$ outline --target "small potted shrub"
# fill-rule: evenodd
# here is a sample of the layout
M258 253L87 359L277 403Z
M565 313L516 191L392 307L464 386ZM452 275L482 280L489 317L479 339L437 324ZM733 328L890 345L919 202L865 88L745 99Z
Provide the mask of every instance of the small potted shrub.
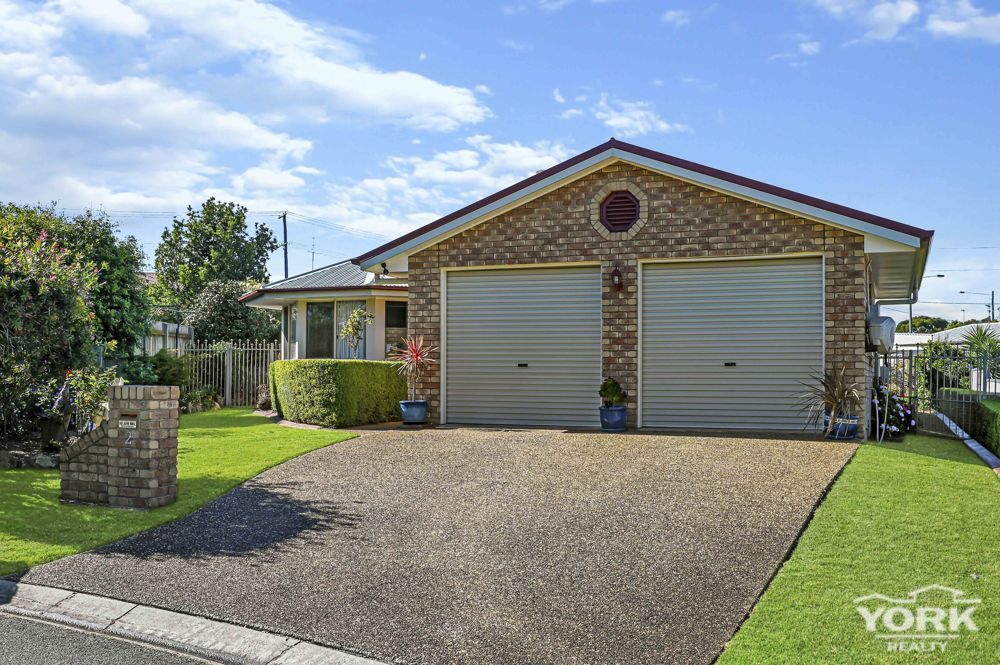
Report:
M817 426L822 418L824 434L827 438L841 440L852 439L857 436L863 400L863 389L860 383L848 380L845 367L824 374L814 376L814 384L804 384L809 389L802 395L803 411L808 411L810 416L806 428Z
M422 336L409 336L401 341L404 343L390 354L390 359L398 363L398 371L406 377L409 391L409 399L399 402L404 425L421 425L426 422L427 412L427 400L416 400L416 386L420 378L434 361L430 355L436 351L436 347L425 344Z
M628 395L614 378L608 377L603 382L599 390L599 394L602 400L602 405L600 409L601 430L611 432L620 432L625 430L627 419L627 408L625 404Z

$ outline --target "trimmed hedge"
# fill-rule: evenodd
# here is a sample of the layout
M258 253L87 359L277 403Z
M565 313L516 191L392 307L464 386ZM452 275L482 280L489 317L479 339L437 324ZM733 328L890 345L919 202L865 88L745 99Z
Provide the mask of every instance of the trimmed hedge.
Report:
M1000 455L1000 399L987 399L978 403L976 409L977 416L974 420L972 435L976 440L996 454Z
M407 399L406 379L398 373L395 363L383 361L315 359L274 361L269 368L269 383L272 406L281 417L291 421L330 427L346 427L401 419L399 401Z

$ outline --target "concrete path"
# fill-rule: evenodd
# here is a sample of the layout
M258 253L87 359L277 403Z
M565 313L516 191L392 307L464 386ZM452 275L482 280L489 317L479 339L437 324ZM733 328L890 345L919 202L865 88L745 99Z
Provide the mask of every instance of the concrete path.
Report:
M441 429L371 432L278 466L188 517L106 547L39 567L26 573L21 582L59 587L216 619L323 644L389 663L710 663L741 622L789 550L822 493L855 449L853 445L792 438L580 433Z
M296 639L199 617L88 594L49 587L0 580L0 627L11 622L15 617L45 620L46 624L19 624L18 628L54 639L55 643L40 649L34 639L11 641L10 650L0 650L0 663L15 653L24 652L27 661L37 656L51 658L45 663L103 663L109 654L112 661L174 664L199 662L176 653L146 649L130 641L108 642L113 637L166 648L214 662L253 665L378 665L375 661ZM89 632L63 633L56 624L78 628ZM138 653L140 660L130 660ZM5 662L23 662L18 659Z

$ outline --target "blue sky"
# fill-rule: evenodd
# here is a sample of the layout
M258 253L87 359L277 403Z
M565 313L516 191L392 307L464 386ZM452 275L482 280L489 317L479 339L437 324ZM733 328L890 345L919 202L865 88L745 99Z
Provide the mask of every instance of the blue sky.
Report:
M616 0L534 0L503 2L260 2L253 0L67 0L44 3L0 1L0 198L24 202L55 201L67 208L104 207L152 250L170 214L213 195L246 203L256 219L280 229L274 211L289 210L292 273L310 269L315 240L317 266L351 256L609 138L615 137L937 231L929 268L947 277L927 279L916 313L985 315L982 304L940 304L983 300L958 291L990 291L1000 280L1000 196L996 187L1000 170L1000 3L983 0L777 0L765 3ZM271 275L281 276L280 255L274 255Z

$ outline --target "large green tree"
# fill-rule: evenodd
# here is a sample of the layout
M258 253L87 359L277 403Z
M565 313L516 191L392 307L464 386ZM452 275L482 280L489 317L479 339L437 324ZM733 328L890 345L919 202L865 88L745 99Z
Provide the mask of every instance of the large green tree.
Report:
M193 303L211 281L266 282L269 276L266 266L267 258L279 246L272 232L264 224L256 223L251 233L246 218L247 208L234 203L218 201L211 197L198 209L190 207L184 217L174 219L170 228L165 230L155 255L157 284L154 288L154 296L159 303L186 305Z
M918 333L932 333L944 330L949 327L949 321L940 317L920 316L915 316L913 319L913 332ZM896 332L911 332L908 318L897 324Z
M97 271L97 283L93 292L92 309L96 318L97 341L107 346L109 355L122 358L131 356L149 330L151 315L147 286L142 274L145 257L140 244L134 236L118 237L118 226L105 214L88 211L69 221L59 239L69 250L73 261L92 265Z
M247 307L238 300L241 295L253 289L257 284L232 280L209 282L189 306L189 310L184 319L184 323L194 327L197 338L209 342L245 339L276 340L279 334L279 322L276 316L268 310Z

